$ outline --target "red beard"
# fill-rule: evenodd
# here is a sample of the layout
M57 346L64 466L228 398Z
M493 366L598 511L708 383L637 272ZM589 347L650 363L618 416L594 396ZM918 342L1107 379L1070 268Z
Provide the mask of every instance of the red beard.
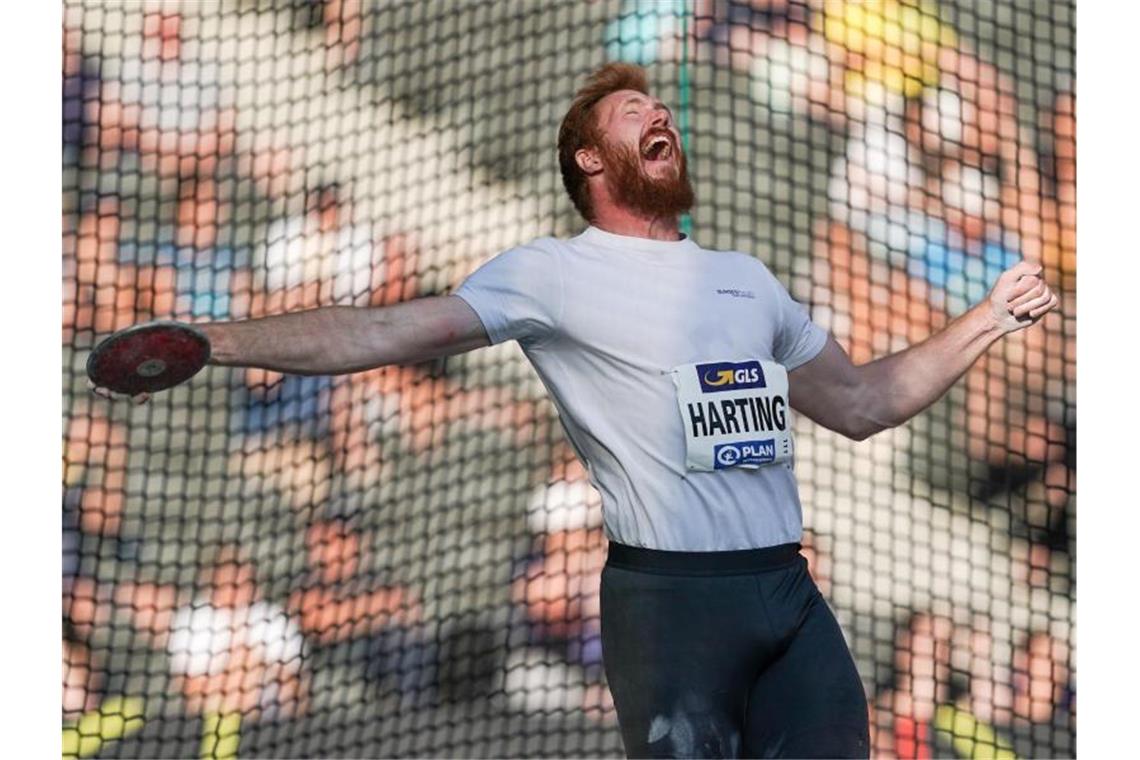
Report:
M655 219L664 217L673 218L688 211L694 203L694 195L687 173L687 166L684 154L677 148L677 170L660 177L651 176L644 169L642 159L637 150L623 145L611 145L604 139L600 141L599 151L608 174L607 185L615 202L639 215Z

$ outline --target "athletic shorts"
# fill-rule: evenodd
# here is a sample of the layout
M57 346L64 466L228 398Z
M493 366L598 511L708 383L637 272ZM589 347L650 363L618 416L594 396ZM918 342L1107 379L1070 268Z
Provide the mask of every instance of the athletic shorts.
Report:
M869 756L868 711L862 684L837 622L811 577L797 543L755 550L699 553L656 551L611 543L601 586L603 658L628 757L674 758L794 757L865 758Z

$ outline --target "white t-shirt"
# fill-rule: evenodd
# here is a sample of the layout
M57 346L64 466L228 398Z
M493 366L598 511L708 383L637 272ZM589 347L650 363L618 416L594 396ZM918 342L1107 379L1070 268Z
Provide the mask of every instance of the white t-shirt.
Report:
M758 548L799 541L802 534L802 515L791 461L758 467L697 471L687 466L686 423L680 409L673 371L685 364L774 361L791 370L817 356L828 338L760 261L742 253L706 251L690 240L667 242L616 235L592 227L571 240L543 238L500 254L471 275L455 293L476 310L492 342L518 341L554 400L568 437L602 496L605 530L611 540L634 546L677 551L713 551Z

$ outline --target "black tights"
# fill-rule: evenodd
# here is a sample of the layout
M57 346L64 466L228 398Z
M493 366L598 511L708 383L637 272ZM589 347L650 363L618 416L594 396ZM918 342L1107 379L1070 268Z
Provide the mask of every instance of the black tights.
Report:
M602 633L606 674L615 702L626 752L631 757L690 757L694 758L789 757L867 758L869 754L867 707L862 685L838 624L807 571L807 565L794 544L746 552L685 553L647 551L613 544L602 579Z

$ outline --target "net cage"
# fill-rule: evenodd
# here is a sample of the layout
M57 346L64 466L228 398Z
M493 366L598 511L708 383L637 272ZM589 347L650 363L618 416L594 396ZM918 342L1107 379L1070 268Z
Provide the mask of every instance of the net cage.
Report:
M427 364L325 378L215 367L142 406L105 401L87 391L83 366L92 346L115 330L150 319L231 320L332 304L378 306L450 291L490 256L539 236L571 237L584 227L562 188L554 147L560 117L589 71L612 59L642 64L682 132L698 204L682 225L701 245L758 256L860 364L917 342L984 298L1000 272L1022 258L1039 263L1063 300L1062 309L993 348L943 399L909 423L857 443L797 418L797 470L811 571L842 626L867 691L875 757L1060 757L1075 753L1075 152L1074 5L1063 0L511 1L67 2L63 6L63 748L68 757L622 756L622 745L601 662L597 591L605 550L597 496L570 450L543 386L513 342Z

